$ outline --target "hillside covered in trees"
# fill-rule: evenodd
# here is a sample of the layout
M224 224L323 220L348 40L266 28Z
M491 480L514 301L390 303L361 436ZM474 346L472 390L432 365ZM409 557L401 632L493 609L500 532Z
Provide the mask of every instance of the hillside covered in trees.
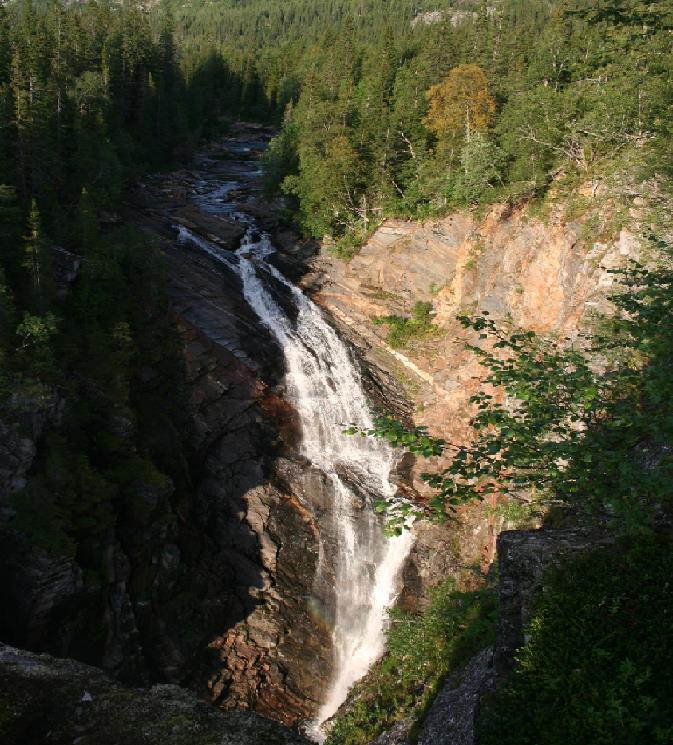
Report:
M357 2L304 3L296 0L288 3L259 2L182 4L173 10L178 34L184 44L187 66L216 49L237 74L239 111L283 118L283 128L266 159L270 188L283 187L305 228L317 237L329 233L355 245L382 215L420 216L445 212L451 207L501 199L513 201L544 195L552 179L588 178L605 168L648 169L653 173L669 169L671 42L672 12L667 2L631 0L597 2L505 0L433 4Z

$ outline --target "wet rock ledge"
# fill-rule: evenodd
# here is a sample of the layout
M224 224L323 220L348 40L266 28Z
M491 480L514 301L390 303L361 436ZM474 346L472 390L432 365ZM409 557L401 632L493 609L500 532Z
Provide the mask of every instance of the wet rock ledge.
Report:
M174 685L158 685L148 690L126 688L114 682L99 669L69 660L34 654L0 644L0 741L5 745L74 745L232 745L309 745L303 737L277 724L252 713L240 712L224 713L200 701L192 694Z

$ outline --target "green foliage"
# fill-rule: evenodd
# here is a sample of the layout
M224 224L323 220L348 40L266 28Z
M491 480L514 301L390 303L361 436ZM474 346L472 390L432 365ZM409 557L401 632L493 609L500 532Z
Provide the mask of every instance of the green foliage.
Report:
M327 745L366 745L398 721L410 717L421 718L447 675L459 669L470 657L493 641L495 633L495 594L491 588L474 592L455 592L451 582L447 581L434 591L429 607L422 614L393 610L387 635L387 654L353 690L345 713L338 715L327 737Z
M282 122L282 129L266 157L266 187L285 194L298 221L308 234L337 238L337 254L349 259L358 240L386 216L429 217L466 204L485 203L500 196L515 201L542 194L561 172L586 178L625 151L631 152L645 176L671 169L671 58L670 14L654 3L613 12L583 11L560 0L505 0L489 10L480 1L462 3L459 11L447 0L438 3L384 3L379 0L336 0L328 2L264 0L180 3L164 0L173 11L190 93L186 116L196 127L198 113L212 123L224 109L217 103L226 97L229 112ZM441 23L412 23L415 15L435 9L447 14ZM472 142L475 129L483 136Z
M47 344L52 336L56 333L57 322L55 317L51 312L42 317L26 314L21 322L16 329L16 333L20 340L19 348L23 350L28 349L33 350Z
M189 489L186 413L181 398L182 375L175 330L168 311L162 260L149 237L125 227L113 228L107 218L118 209L124 191L143 168L167 166L202 128L207 129L229 102L220 96L228 74L221 60L193 71L188 83L181 72L169 13L150 17L131 3L32 3L28 0L0 7L0 303L0 403L3 419L16 426L58 408L58 425L51 422L40 444L26 488L13 495L14 527L48 551L73 557L90 577L101 573L103 549L115 540L142 543L127 527L134 522L148 528L168 513L167 495ZM69 262L68 271L76 273L66 289L53 264L57 258Z
M270 113L280 119L289 102L277 148L283 155L270 161L268 181L290 195L300 224L313 235L367 234L367 228L385 216L428 217L466 204L485 203L501 195L512 201L542 195L560 173L586 179L626 151L637 161L643 177L671 169L672 96L670 14L662 3L602 4L585 8L559 0L505 0L487 11L482 2L462 3L458 20L456 6L448 1L432 5L351 0L282 3L258 0L248 3L191 3L180 6L178 25L187 45L213 43L232 69L245 76L253 64ZM415 12L444 10L444 22L410 24ZM252 63L249 50L258 50Z
M615 547L592 552L567 561L547 573L542 593L527 631L530 640L519 653L516 668L506 683L482 710L479 741L483 745L561 745L569 742L578 743L634 745L638 743L673 743L673 684L670 673L673 663L673 594L670 585L673 568L673 548L670 537L657 536L620 541Z
M296 174L298 169L297 150L297 127L291 120L291 112L288 112L288 122L279 135L272 140L263 155L262 159L265 181L265 188L267 193L271 194L278 190L287 176Z
M476 203L483 199L486 195L501 178L502 157L497 147L487 139L479 132L475 132L465 144L460 154L460 169L455 181L454 194L456 200L469 204Z
M494 507L486 506L485 513L490 516L502 519L506 525L505 528L522 529L531 525L534 518L540 518L540 513L539 504L532 498L531 501L524 502L514 501L510 500L504 503L499 503Z
M389 330L386 338L391 347L398 348L406 348L412 341L426 338L436 333L436 328L432 323L432 313L433 307L431 302L417 301L414 306L411 317L407 318L395 315L378 317L373 320L376 325L387 325Z
M440 518L465 503L492 493L501 493L516 501L522 493L534 490L548 500L566 502L590 513L606 512L633 529L644 529L653 511L673 505L673 462L669 453L672 436L673 387L668 372L673 362L673 272L667 268L649 270L635 263L621 274L622 291L611 298L617 312L593 335L579 338L583 348L575 348L565 339L541 338L531 331L515 330L484 315L475 318L459 317L480 343L468 345L488 371L482 390L470 399L477 411L471 422L476 436L470 444L454 444L429 436L424 427L407 430L391 417L380 417L368 434L383 438L420 456L449 455L451 464L438 473L425 474L423 478L437 491L429 506ZM660 261L666 268L670 263L670 247L659 241ZM596 369L595 359L603 359L603 369Z
M53 554L74 557L77 552L92 551L114 525L114 513L111 502L115 492L115 486L93 468L87 455L71 449L68 440L58 433L49 436L45 449L43 468L38 476L30 480L26 488L12 496L12 503L16 513L13 525L34 543ZM99 556L93 566L99 570L98 562L102 560Z
M17 391L21 391L28 407L36 407L38 392L48 400L58 392L67 402L61 426L42 445L36 471L25 489L14 495L15 527L51 553L75 556L82 567L97 573L102 569L102 549L126 523L148 526L166 506L162 501L175 487L188 488L184 451L186 427L180 397L180 375L176 341L167 312L160 259L144 237L123 228L104 237L94 234L101 245L89 245L90 257L62 310L62 318L57 325L54 315L39 316L27 315L15 330L20 343L13 358L14 394L8 416L17 412ZM157 377L148 387L141 379L146 370L155 370ZM86 219L82 221L84 231L91 228ZM127 545L133 538L125 534Z
M21 321L16 327L15 332L18 342L16 346L11 369L16 377L16 382L20 388L24 389L37 381L49 382L53 381L55 370L55 361L52 341L57 332L58 320L52 312L41 316L26 313Z

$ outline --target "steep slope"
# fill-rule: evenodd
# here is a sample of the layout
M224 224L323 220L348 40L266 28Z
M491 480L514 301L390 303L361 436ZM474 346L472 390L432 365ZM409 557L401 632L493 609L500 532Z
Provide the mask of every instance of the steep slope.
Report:
M597 313L609 311L608 295L616 289L618 279L610 272L642 254L637 236L646 215L642 198L613 196L600 184L593 184L573 196L583 207L570 216L570 199L552 201L545 216L528 205L514 209L496 205L481 217L475 212L459 212L428 222L385 221L349 263L334 260L324 250L315 267L325 278L315 297L364 351L372 366L382 368L397 377L415 403L414 422L428 426L431 432L456 443L470 437L469 420L473 412L469 402L484 374L476 358L465 346L480 342L473 331L466 331L455 317L460 314L475 315L483 311L510 325L577 340L580 333ZM494 557L496 532L502 523L492 515L492 504L466 508L451 540L463 566L477 562L486 568ZM410 318L417 302L430 303L432 325L400 346L391 347L389 326L381 322L382 317ZM416 477L412 482L418 493L428 495L428 487ZM413 470L433 470L438 464L431 461ZM421 526L421 532L440 529Z

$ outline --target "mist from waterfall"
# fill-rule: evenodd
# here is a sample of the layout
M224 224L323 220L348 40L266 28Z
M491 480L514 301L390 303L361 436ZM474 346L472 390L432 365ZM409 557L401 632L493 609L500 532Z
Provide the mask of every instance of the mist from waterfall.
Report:
M266 234L257 235L250 227L237 253L238 265L233 256L180 227L180 239L189 240L240 274L245 299L281 346L285 358L287 397L299 414L302 431L302 454L327 476L333 496L329 518L337 544L334 566L334 672L326 698L307 734L320 742L325 738L320 726L334 714L345 699L349 689L384 652L386 611L395 600L399 572L413 542L410 532L390 539L384 535L380 518L371 507L372 496L389 497L395 492L389 480L395 457L391 448L382 441L342 434L346 426L370 427L373 421L358 370L346 346L327 322L318 307L266 260L275 252ZM295 306L296 318L288 316L269 289L275 281L286 288ZM319 562L316 582L320 582L325 560Z

